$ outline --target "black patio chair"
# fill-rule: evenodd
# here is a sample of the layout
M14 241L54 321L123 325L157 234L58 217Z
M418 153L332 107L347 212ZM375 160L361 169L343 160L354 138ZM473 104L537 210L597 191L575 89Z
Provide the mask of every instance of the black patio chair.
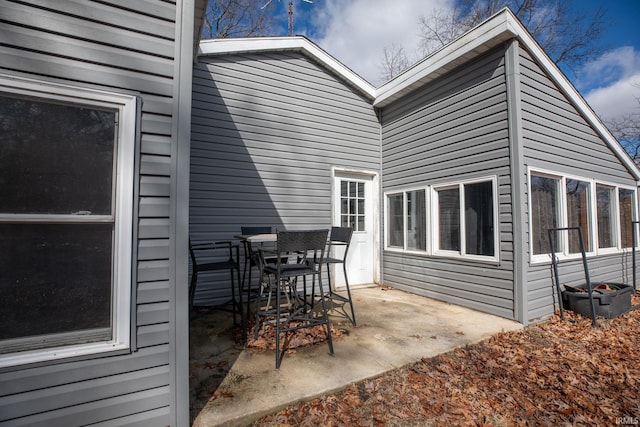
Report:
M356 327L356 321L354 308L348 280L346 261L351 240L354 230L350 227L332 227L330 233L326 254L327 254L323 262L327 266L328 274L328 291L325 296L332 310L341 312ZM345 296L335 292L331 282L331 265L342 264L342 267L347 295ZM345 307L348 304L350 308L351 315L348 314Z
M316 230L312 231L283 231L277 233L276 264L264 264L264 273L273 277L272 285L263 289L263 294L259 301L259 306L255 313L256 320L254 336L256 339L261 325L265 323L265 318L271 318L276 327L276 369L279 369L286 345L281 346L281 334L305 328L312 328L321 325L325 327L330 354L333 354L333 345L322 284L321 271L328 234L328 230ZM310 276L314 282L317 277L320 291L320 297L317 301L313 299L308 301L300 296L297 287L297 280L302 277L306 287L306 278Z
M198 283L198 278L201 273L212 273L228 271L230 275L231 285L231 308L234 324L237 324L237 312L240 312L240 324L242 328L243 341L246 336L242 298L239 261L239 246L229 241L202 243L192 243L189 238L189 251L192 264L192 270L191 281L189 287L189 313L193 309L196 290ZM236 282L239 288L239 292L238 299L236 299ZM225 304L221 304L208 308L221 308Z
M252 270L257 267L261 270L259 256L259 250L266 245L262 244L254 248L249 241L245 240L243 241L244 253L244 265L242 279L243 287L244 287L243 291L246 291L247 309L246 308L247 315L251 312L250 308L250 304L252 297L252 293L258 293L260 284L255 288L252 287ZM261 234L270 234L274 233L273 227L267 226L241 226L241 232L242 236L251 236ZM264 262L275 262L275 259L270 260L268 259ZM247 278L247 270L248 272L248 281ZM262 276L261 271L260 276Z

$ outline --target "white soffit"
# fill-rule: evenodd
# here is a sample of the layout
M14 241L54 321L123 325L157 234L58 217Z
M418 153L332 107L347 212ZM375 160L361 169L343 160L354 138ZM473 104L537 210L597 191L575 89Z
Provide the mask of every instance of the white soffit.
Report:
M376 92L373 86L350 69L303 36L293 36L291 37L273 37L237 38L204 40L200 42L199 56L262 52L293 51L300 52L315 60L326 67L370 99L374 100Z

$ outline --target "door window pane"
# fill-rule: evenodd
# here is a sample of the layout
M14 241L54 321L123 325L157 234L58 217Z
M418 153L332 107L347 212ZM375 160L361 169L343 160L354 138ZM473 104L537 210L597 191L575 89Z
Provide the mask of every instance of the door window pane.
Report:
M341 225L344 227L352 227L354 231L365 231L365 186L363 182L343 180L341 182Z
M531 175L531 204L530 208L532 225L532 233L531 237L533 250L533 255L538 254L549 253L548 230L552 228L558 228L559 224L558 199L558 192L559 180L555 178ZM561 240L554 236L554 243L556 251L562 250Z
M388 240L389 238L388 247L404 248L403 216L403 194L395 194L387 196L387 205L388 213L387 211L388 223Z
M613 187L597 184L596 189L597 217L598 247L601 248L608 248L615 247L617 243L615 237L615 214L614 193L615 189Z
M438 211L439 233L439 249L443 250L460 251L460 207L459 188L454 188L438 190Z
M426 250L426 205L425 190L418 190L416 191L410 191L406 193L407 197L407 249L422 250Z
M467 254L490 256L494 255L493 193L491 181L481 183L466 184L464 187L465 199L465 245Z
M582 233L585 252L592 251L591 239L590 212L589 204L590 196L590 184L586 182L567 178L566 183L567 213L568 221L568 227L578 227ZM580 253L581 251L578 232L574 231L568 231L569 247L569 253Z
M620 222L621 244L622 248L629 248L633 246L633 235L632 237L633 227L632 223L634 215L634 191L626 189L619 189L619 208Z

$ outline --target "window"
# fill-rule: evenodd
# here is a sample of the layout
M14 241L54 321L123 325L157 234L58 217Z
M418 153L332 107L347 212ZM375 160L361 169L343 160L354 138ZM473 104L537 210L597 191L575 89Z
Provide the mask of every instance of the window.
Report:
M533 247L533 254L549 253L548 229L552 228L558 228L560 223L559 219L558 200L559 193L558 189L560 181L556 178L533 175L531 177L531 203L530 208L531 214L532 228L531 239Z
M407 249L423 251L427 250L426 243L426 205L425 190L418 190L414 191L406 192L407 200L407 227L406 231L407 241Z
M632 222L636 215L634 206L636 202L635 190L594 182L596 181L538 172L530 172L530 233L532 261L549 261L549 251L548 230L554 228L579 228L582 233L585 252L594 254L603 251L621 250L632 246L633 232ZM573 231L558 231L554 237L554 248L559 256L569 257L581 255L579 234Z
M618 246L615 237L615 206L614 202L615 198L615 187L598 184L596 186L597 221L598 241L598 248L610 248Z
M399 250L420 254L472 258L483 261L497 262L496 244L498 240L496 224L497 220L496 215L497 210L495 193L496 177L482 180L415 189L386 195L386 249Z
M440 187L435 189L437 207L438 237L436 243L436 251L444 252L454 252L460 255L467 255L489 257L495 257L495 243L497 239L495 232L495 222L494 209L495 199L493 193L494 181L460 183L454 187Z
M590 183L573 179L566 179L566 191L568 227L578 227L581 231L585 251L588 252L592 251L591 240L590 197ZM569 244L569 253L581 253L581 250L578 233L574 232L568 234Z
M0 77L0 201L0 256L3 260L0 272L0 367L125 348L129 347L131 279L131 246L133 199L133 165L135 138L136 98L78 88L19 79Z
M465 242L466 253L475 255L486 256L494 256L494 249L495 237L494 233L493 190L492 182L483 182L481 183L474 183L465 185Z
M396 248L404 248L404 223L403 219L404 215L403 210L403 193L399 194L393 194L388 196L387 199L388 236L388 246Z
M625 189L619 189L619 209L621 245L622 248L629 248L633 246L633 226L632 222L634 219L635 192L633 190Z
M461 248L460 241L460 204L459 187L437 190L438 199L438 248L442 250L454 251L459 252Z

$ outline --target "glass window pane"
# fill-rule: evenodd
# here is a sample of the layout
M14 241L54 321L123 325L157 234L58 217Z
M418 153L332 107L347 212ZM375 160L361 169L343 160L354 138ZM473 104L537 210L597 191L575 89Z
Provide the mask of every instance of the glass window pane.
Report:
M464 186L465 200L465 245L467 254L490 256L494 256L494 238L493 186L491 182L483 182L481 183L468 184Z
M579 227L582 232L584 248L587 252L592 251L591 238L591 227L589 202L590 200L590 184L586 182L570 179L566 179L566 186L568 227ZM575 231L568 231L569 247L569 253L581 253L579 238L579 234Z
M358 215L357 218L357 228L354 228L354 231L366 231L365 228L365 217L361 215Z
M364 183L362 182L358 182L357 185L357 189L358 189L357 193L357 197L362 198L364 197Z
M111 328L111 306L112 224L0 224L0 257L3 261L0 265L0 341L52 334L83 331L99 328ZM79 337L77 342L87 342L85 338Z
M349 213L349 199L347 198L342 198L341 201L341 214L345 214L345 215Z
M626 189L619 189L619 205L620 221L621 243L622 248L627 248L632 247L633 243L632 231L633 229L632 223L634 215L634 207L633 203L635 191Z
M357 202L357 213L361 215L363 215L366 213L365 210L365 203L364 199L358 199Z
M532 225L532 233L531 237L533 250L533 254L538 254L549 253L548 230L552 228L558 228L559 221L558 204L558 192L559 180L554 178L531 175L531 204L530 208ZM562 250L561 240L556 237L554 239L555 250L558 251Z
M348 181L341 180L341 197L348 197Z
M355 182L349 182L349 197L351 197L353 198L357 196L357 183Z
M356 200L354 199L350 199L349 202L349 212L350 214L354 214L357 212L356 209Z
M406 192L407 198L407 235L407 249L422 250L426 250L426 205L425 190L419 190L415 191Z
M387 205L388 213L387 211L388 223L388 237L389 239L388 246L395 247L404 248L403 217L403 194L396 194L392 195L389 195L387 199Z
M460 251L460 209L459 188L438 190L438 207L439 229L439 249L443 250Z
M112 182L116 128L116 112L74 105L62 105L33 100L0 96L0 116L2 120L0 127L0 211L4 213L53 214L67 214L78 213L100 215L111 215L113 186Z
M617 243L615 236L615 205L613 202L615 189L612 187L596 184L597 220L598 244L598 248L608 248L615 247Z
M341 227L348 227L350 226L349 222L349 218L348 215L341 215Z

